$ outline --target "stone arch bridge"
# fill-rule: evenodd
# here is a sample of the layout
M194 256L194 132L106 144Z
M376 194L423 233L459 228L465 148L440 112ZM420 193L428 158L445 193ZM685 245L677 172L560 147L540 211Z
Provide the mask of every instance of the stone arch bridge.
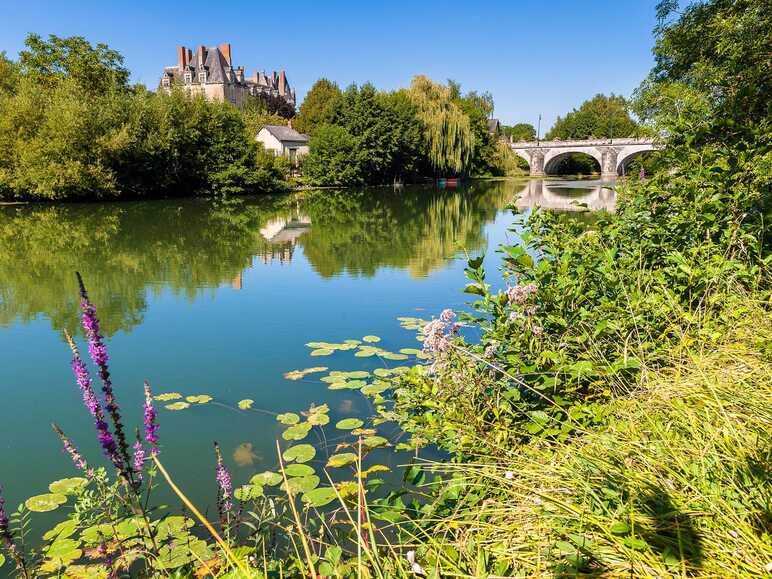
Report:
M633 159L644 152L660 149L661 145L655 143L653 139L625 138L624 139L596 140L513 142L508 144L514 152L528 162L531 176L542 176L553 173L561 161L573 153L583 153L589 155L597 160L601 169L602 177L608 178L623 174Z

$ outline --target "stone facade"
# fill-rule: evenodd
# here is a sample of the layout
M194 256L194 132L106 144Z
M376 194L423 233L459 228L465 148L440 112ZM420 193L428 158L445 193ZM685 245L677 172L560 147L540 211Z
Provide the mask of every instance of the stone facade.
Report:
M249 97L272 97L281 99L294 108L296 101L295 92L290 86L284 71L278 73L274 71L271 76L256 71L251 77L245 77L245 70L243 66L233 67L231 45L227 43L214 47L199 46L194 54L191 49L183 46L178 47L178 61L176 66L165 67L160 80L160 88L169 92L175 86L181 86L189 95L201 95L210 100L227 101L239 107L243 106Z

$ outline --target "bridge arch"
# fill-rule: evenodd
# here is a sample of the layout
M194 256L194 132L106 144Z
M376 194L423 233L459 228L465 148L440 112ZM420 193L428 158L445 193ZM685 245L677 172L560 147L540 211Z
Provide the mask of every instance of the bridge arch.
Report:
M551 175L557 174L560 164L565 161L571 156L576 154L588 156L594 159L598 165L598 173L601 169L603 164L601 152L594 148L580 148L572 149L569 148L565 149L554 149L545 155L544 160L544 174Z
M637 158L656 151L657 149L653 148L650 146L643 145L639 146L625 147L622 153L620 153L617 159L617 175L625 175L630 164Z

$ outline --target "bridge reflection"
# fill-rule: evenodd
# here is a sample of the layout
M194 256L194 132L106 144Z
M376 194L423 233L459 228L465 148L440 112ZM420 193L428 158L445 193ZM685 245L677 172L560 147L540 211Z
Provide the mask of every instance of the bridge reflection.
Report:
M515 204L519 209L538 207L546 209L568 211L605 210L611 212L615 211L616 205L615 180L597 180L575 181L548 179L531 179L524 184L522 189L517 193Z

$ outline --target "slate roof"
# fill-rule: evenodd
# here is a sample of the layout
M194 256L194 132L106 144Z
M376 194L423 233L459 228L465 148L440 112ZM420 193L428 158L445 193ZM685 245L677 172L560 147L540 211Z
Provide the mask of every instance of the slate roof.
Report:
M207 68L207 82L212 83L223 83L228 81L226 70L230 67L218 47L206 48L206 55L204 64ZM196 51L191 59L190 66L197 70L199 69L198 56L198 51Z
M500 124L498 119L497 119L492 118L487 120L487 125L488 131L492 134L496 134L499 130Z
M261 129L266 129L276 138L280 141L305 142L308 142L309 136L305 134L302 134L290 127L277 125L263 125Z

